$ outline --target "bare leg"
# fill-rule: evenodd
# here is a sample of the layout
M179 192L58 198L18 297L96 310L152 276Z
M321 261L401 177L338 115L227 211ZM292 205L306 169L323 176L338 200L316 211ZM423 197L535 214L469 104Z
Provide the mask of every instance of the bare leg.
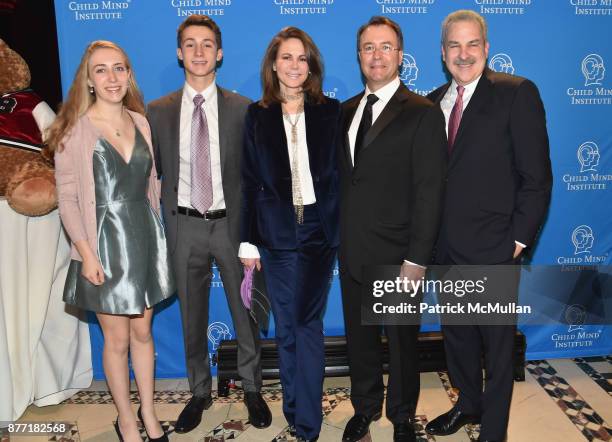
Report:
M136 417L131 407L129 396L129 387L128 353L130 338L130 318L126 316L103 314L98 313L97 317L102 329L104 337L103 363L105 375L119 416L119 427L125 442L142 442L137 426Z
M148 435L152 438L157 438L163 436L163 430L156 415L153 402L154 384L154 345L151 333L151 322L153 311L152 309L146 309L143 315L135 316L130 319L130 345L132 365L136 380L140 397L142 415Z

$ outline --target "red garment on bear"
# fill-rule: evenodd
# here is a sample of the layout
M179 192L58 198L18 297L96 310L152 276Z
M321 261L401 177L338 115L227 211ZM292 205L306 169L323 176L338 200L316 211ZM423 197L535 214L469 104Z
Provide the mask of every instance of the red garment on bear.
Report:
M42 141L40 130L33 116L33 110L42 100L37 94L30 90L26 89L21 91L9 93L2 95L0 99L0 141L17 142L30 144L36 147L41 147Z

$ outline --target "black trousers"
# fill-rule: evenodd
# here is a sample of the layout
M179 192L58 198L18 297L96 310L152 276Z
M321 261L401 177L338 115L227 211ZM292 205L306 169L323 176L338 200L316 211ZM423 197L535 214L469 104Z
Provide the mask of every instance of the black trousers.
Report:
M480 437L487 440L503 440L506 434L513 386L514 348L516 325L442 325L448 371L452 385L459 390L459 397L456 405L463 413L481 415L481 428ZM517 296L520 273L517 266L516 280L508 280L508 297ZM503 265L517 265L517 261L509 261ZM486 372L483 380L483 367ZM447 261L448 266L454 264Z
M384 398L381 337L383 326L361 325L361 284L346 273L341 276L342 300L347 341L351 384L351 401L356 413L371 416L381 411ZM388 339L389 351L389 373L387 390L386 417L394 423L406 421L414 416L420 389L420 383L417 352L418 325L405 326L384 326L384 331Z

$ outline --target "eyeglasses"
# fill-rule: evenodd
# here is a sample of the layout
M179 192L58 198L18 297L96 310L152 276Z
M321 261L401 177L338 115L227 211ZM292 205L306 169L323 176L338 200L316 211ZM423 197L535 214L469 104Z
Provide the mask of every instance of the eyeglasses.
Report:
M401 50L399 48L395 48L390 44L383 44L379 47L378 47L373 44L365 44L360 48L360 52L364 53L369 55L374 53L377 50L384 54L388 54L392 52L393 51L397 51Z

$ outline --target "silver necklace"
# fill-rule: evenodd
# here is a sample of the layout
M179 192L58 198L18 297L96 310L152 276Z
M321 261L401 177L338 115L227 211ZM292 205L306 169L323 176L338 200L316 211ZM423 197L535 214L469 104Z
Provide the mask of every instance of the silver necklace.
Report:
M290 115L283 110L283 117L291 127L291 139L292 159L291 163L292 193L294 209L296 216L296 220L298 224L303 224L303 202L301 190L301 185L299 175L298 148L298 135L297 126L304 109L303 101L298 107L295 119L293 122Z
M113 126L109 119L104 118L103 119L97 111L96 114L97 118L108 125L113 132L114 130L115 136L120 137L121 137L121 131L117 128ZM123 109L122 107L121 116L121 120L123 117L124 107Z
M296 94L287 94L283 92L281 92L281 96L285 99L289 101L293 101L300 100L303 98L303 92L300 92Z

